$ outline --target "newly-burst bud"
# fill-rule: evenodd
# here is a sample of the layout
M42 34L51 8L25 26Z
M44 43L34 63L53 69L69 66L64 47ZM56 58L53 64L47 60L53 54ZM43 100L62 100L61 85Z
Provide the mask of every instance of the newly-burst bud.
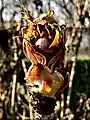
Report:
M64 33L60 27L55 20L53 22L52 20L53 16L53 12L52 11L48 11L44 16L40 17L37 19L32 19L32 20L29 18L29 14L26 14L27 23L27 27L22 29L22 37L24 38L23 43L23 49L24 53L26 56L30 61L32 65L30 67L27 73L26 74L25 79L29 82L32 87L33 92L35 92L36 91L45 95L51 96L56 94L59 89L59 87L61 91L65 86L67 84L64 84L65 82L63 75L61 73L57 72L55 72L55 69L58 68L62 73L62 70L60 70L65 68L63 66L65 47L65 42L66 42L65 38ZM61 67L60 69L59 67L60 65ZM46 68L47 66L48 70ZM58 69L56 70L58 71ZM33 89L34 88L36 89Z

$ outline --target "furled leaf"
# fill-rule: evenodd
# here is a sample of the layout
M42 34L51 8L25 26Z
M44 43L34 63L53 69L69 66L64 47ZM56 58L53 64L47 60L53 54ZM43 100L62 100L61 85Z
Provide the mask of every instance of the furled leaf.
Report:
M43 68L42 65L38 64L39 65L33 64L35 65L30 66L30 68L29 68L27 73L26 74L25 79L29 81L29 82L38 81L36 80L41 80L42 74L41 76Z
M60 41L61 41L61 37L62 37L59 30L57 28L56 31L55 37L52 43L49 47L49 48L55 46L59 45Z
M23 44L23 49L24 53L29 60L30 60L32 64L36 64L41 63L39 64L45 65L46 63L46 57L45 59L44 55L41 54L35 51L35 50L32 46L31 44L26 41L24 41Z
M58 74L54 73L52 74L48 74L42 79L44 80L43 83L43 89L42 93L48 96L54 96L56 92L57 92L59 88L63 86L64 82L64 79L62 75L60 74L56 75Z

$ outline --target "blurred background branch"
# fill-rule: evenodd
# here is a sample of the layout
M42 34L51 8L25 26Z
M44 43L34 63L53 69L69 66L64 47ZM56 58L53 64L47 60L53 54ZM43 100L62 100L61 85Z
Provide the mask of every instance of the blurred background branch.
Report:
M90 118L90 64L90 12L90 1L88 0L81 0L83 1L77 0L78 1L70 0L45 0L47 1L41 0L1 0L0 3L0 119L2 120L6 120L14 119L19 120L21 119L26 120L30 118L29 115L28 99L26 89L24 78L25 73L30 65L29 61L24 57L22 50L22 39L18 38L15 41L18 59L15 63L13 44L14 40L12 38L13 36L17 36L21 35L20 30L22 26L26 26L26 22L22 19L20 11L22 11L22 4L27 9L33 11L33 16L36 17L42 13L49 9L53 10L55 12L55 16L57 20L59 25L65 24L66 26L66 37L67 39L66 48L65 65L68 70L70 74L70 79L68 87L64 90L63 94L61 94L61 98L59 95L60 107L61 105L60 110L58 114L58 119L67 120L74 120L72 119L79 120L85 119L89 120ZM14 113L13 119L12 119L12 115L10 111L11 107L12 100L14 101L13 105L14 107L14 111L12 110ZM13 74L16 74L16 80L15 84L13 84ZM14 96L14 100L12 98L12 93ZM15 90L15 94L13 93L14 89Z

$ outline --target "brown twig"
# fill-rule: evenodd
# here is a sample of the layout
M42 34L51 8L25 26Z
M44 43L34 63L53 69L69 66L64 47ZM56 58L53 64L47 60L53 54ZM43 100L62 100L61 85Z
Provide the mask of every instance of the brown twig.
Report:
M28 89L27 92L29 100L29 110L30 116L30 120L33 120L34 119L33 115L34 116L33 112L33 108L31 104L32 98L29 94ZM25 75L27 71L26 67L25 62L26 61L22 60L22 65ZM27 84L28 84L28 83L27 82Z
M17 75L17 71L15 69L13 76L12 89L11 102L11 113L13 116L13 120L15 116L14 117L15 111L15 97L16 85ZM17 52L17 47L15 39L13 39L13 43L14 55L14 60L16 64L18 59Z

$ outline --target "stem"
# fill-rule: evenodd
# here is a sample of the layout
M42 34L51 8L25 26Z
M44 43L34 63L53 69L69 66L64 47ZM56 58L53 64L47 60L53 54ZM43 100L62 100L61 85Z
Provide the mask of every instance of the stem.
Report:
M11 102L11 113L13 116L12 115L13 119L15 118L14 113L15 115L15 97L16 85L17 75L17 71L15 69L13 76L12 89ZM16 64L18 59L17 52L17 46L15 40L16 39L13 39L13 43L14 55L14 60Z
M13 80L12 86L12 90L11 103L11 114L14 114L14 110L15 102L15 94L16 82L17 77L16 72L17 71L14 71Z
M29 110L30 116L30 120L34 120L34 119L33 106L31 104L32 100L32 96L29 95L29 94L28 92L29 101Z
M62 93L61 96L61 109L60 114L60 118L63 119L64 111L64 93Z
M25 75L27 71L26 67L25 62L26 61L22 60L22 65Z
M52 9L51 8L50 4L50 0L48 0L48 10Z
M68 91L67 99L66 104L67 104L67 108L69 108L70 102L70 98L72 90L72 84L75 72L76 60L76 56L74 56L72 65L70 78Z
M26 112L24 107L23 110L23 116L22 120L26 120L25 119Z
M34 119L33 115L34 116L33 112L33 108L31 104L32 100L32 96L29 95L28 89L27 88L27 92L29 100L29 108L30 120L33 120ZM26 61L22 60L22 65L25 75L27 71L26 67L25 62Z

